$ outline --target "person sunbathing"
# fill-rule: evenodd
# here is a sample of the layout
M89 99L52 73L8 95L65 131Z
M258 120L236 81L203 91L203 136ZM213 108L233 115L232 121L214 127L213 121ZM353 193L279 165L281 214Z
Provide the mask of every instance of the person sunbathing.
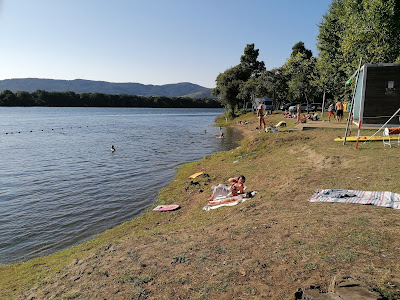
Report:
M234 196L230 196L223 198L222 198L219 200L209 200L206 206L215 206L223 204L227 204L242 200L242 199L247 198L251 198L252 196L252 192L247 192L242 194Z
M243 175L241 175L237 177L229 178L228 180L231 185L228 187L227 185L223 184L219 184L218 186L214 187L213 193L207 201L211 201L216 198L220 196L235 196L243 193L244 189L244 185L243 185L246 179Z
M318 121L319 117L318 118L318 113L315 113L309 118L313 121Z

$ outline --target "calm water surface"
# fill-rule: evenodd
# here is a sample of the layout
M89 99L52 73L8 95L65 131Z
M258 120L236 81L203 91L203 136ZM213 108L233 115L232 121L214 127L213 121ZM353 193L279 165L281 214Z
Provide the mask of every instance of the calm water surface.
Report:
M233 132L222 129L227 138L221 139L217 138L220 128L208 126L213 124L216 116L223 112L219 109L164 109L130 108L45 108L41 107L17 108L0 107L0 263L19 261L51 253L86 240L96 234L139 215L156 200L157 192L171 181L175 173L175 167L185 162L197 160L208 154L233 148L236 144ZM110 152L111 144L115 145L116 151Z

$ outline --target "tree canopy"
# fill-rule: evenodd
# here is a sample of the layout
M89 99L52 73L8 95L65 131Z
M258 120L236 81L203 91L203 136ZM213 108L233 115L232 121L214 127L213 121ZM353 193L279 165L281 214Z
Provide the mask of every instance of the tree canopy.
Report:
M317 63L317 67L320 75L319 84L324 87L334 95L338 97L349 96L351 90L346 88L344 84L350 76L354 73L358 66L360 58L362 58L363 63L387 63L400 62L400 2L395 0L333 0L328 11L323 17L319 27L319 32L317 46L319 53L319 59Z
M228 108L231 116L234 116L236 110L242 102L250 100L251 95L255 85L249 83L248 80L260 77L263 71L265 71L265 63L257 60L259 55L259 50L255 48L254 44L248 44L244 50L244 55L241 56L239 64L226 70L226 71L218 75L216 81L216 88L212 89L212 94L219 97L219 101L226 107Z

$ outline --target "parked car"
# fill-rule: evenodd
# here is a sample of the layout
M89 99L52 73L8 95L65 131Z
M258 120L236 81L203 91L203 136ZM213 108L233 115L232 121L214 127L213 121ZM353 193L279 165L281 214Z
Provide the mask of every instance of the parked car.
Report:
M309 105L315 106L315 110L313 111L322 111L322 103L312 103Z
M314 105L308 104L308 107L307 104L301 104L300 106L301 112L306 112L315 111L315 109L316 109ZM289 112L297 112L297 105L294 105L289 107Z
M316 110L316 106L312 105L313 104L308 104L308 107L307 104L301 104L301 108L300 106L302 112L307 112L314 111Z
M286 110L288 110L290 106L296 106L296 105L301 103L298 102L291 102L281 105L280 109L283 111Z

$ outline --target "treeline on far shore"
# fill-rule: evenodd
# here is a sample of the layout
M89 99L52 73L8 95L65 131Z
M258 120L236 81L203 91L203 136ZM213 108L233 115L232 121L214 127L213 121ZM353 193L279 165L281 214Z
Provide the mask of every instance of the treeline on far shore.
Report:
M14 93L8 89L0 93L0 106L38 106L61 107L141 107L164 108L222 108L221 104L216 99L208 98L173 97L157 96L148 96L150 97L122 94L83 93L67 92L50 92L42 90L38 90L32 93L21 91Z

